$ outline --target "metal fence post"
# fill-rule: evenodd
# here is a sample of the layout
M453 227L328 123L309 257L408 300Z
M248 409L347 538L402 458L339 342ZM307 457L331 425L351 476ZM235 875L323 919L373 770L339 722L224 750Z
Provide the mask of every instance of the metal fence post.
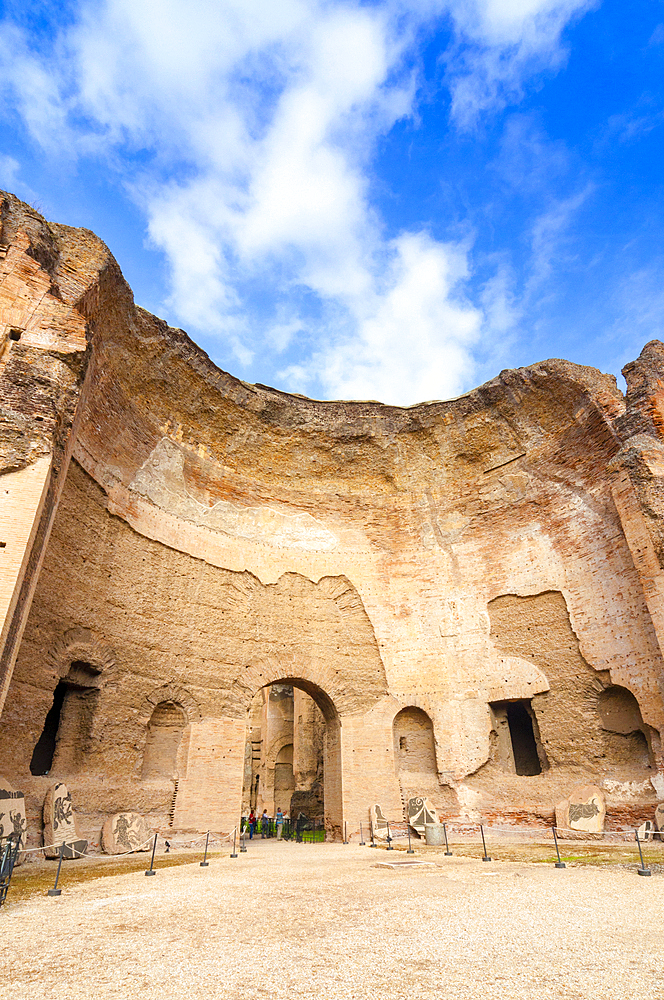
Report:
M391 837L390 830L389 821L387 821L387 850L393 850L392 844L392 840L393 838Z
M445 841L445 848L446 846L445 856L452 856L452 852L449 850L448 837L445 822L443 825Z
M204 856L204 860L200 862L200 867L207 867L210 865L207 861L207 857L209 837L209 832L208 830L206 837Z
M60 846L59 858L55 881L53 888L48 890L48 896L61 896L61 889L58 888L58 882L62 863L64 848L64 841Z
M557 855L557 861L554 865L555 868L560 869L566 869L566 864L561 861L560 853L557 838L556 831L556 827L553 825L552 829L554 841L555 846Z
M484 834L483 826L481 823L480 827L481 833L484 852L484 855L482 859L485 862L489 862L493 859L487 855L485 839Z
M154 867L154 861L156 849L158 835L159 834L155 833L153 844L152 855L150 869L145 871L145 876L154 876L156 873Z
M645 866L641 846L641 842L638 833L638 829L635 829L635 836L639 851L641 866L637 871L638 876L651 876L651 870Z

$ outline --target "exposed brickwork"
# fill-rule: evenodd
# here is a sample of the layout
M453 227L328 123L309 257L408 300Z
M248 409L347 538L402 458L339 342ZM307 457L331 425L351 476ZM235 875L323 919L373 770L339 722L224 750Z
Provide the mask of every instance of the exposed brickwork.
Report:
M111 254L90 232L51 225L9 196L3 200L0 302L6 336L0 366L0 457L9 499L2 509L14 549L0 558L0 595L5 615L5 686L30 611L2 719L0 753L8 778L25 790L33 826L47 783L65 778L89 833L110 813L134 809L183 827L231 829L238 819L247 764L246 739L256 725L250 706L264 685L287 682L314 698L325 720L325 811L329 829L356 828L375 801L397 819L405 793L426 792L443 814L470 822L495 815L544 822L558 799L585 780L604 782L610 815L634 817L664 795L660 747L664 634L662 393L664 348L654 341L626 371L626 399L610 376L556 359L502 374L459 399L402 408L373 403L319 402L244 383L217 369L189 337L138 308ZM69 657L101 667L73 774L30 775L29 763L58 682L71 683ZM490 704L527 701L548 761L540 775L515 774L513 756L501 751ZM184 715L170 777L143 763L154 708L171 701ZM633 693L639 706L639 728L630 733L608 728L598 697L610 687ZM426 713L426 766L409 760L396 717L403 711Z

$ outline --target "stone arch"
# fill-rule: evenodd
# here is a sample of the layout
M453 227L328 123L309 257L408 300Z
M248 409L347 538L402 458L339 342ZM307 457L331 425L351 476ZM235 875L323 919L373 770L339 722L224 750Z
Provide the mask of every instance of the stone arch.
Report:
M274 658L263 659L247 666L242 685L236 689L238 709L244 705L244 716L247 720L252 701L259 691L274 684L287 684L304 691L316 702L322 713L326 723L324 757L324 805L325 827L332 839L342 839L343 831L342 763L341 752L341 724L340 711L333 697L343 697L338 680L333 679L331 672L317 671L328 678L334 692L333 696L315 679L317 663L299 657L297 668L292 657Z
M202 716L198 702L187 689L177 684L166 684L152 690L145 698L138 721L144 726L148 724L156 706L162 703L173 703L179 706L184 712L188 724L201 721Z
M181 685L170 683L154 689L146 695L137 720L143 729L145 736L142 754L138 764L142 779L177 779L186 776L188 758L188 746L192 723L200 722L202 718L199 704L190 692ZM183 723L179 734L171 733L175 747L174 753L166 732L156 732L155 715L162 706L172 706L182 713ZM164 766L160 768L156 762L161 755L164 761Z
M649 766L653 763L652 728L644 722L638 700L632 691L622 685L611 684L599 692L597 699L597 709L606 744L605 751L611 762L640 768Z
M396 713L393 722L394 752L397 773L401 780L407 775L412 775L414 780L419 776L437 780L438 773L433 722L429 714L422 708L409 704Z
M89 664L98 675L106 675L115 665L115 653L102 637L97 633L88 628L76 627L69 630L52 646L47 655L47 660L59 680L64 678L74 662L83 662Z
M295 670L295 676L317 685L331 697L341 715L367 710L387 693L387 678L372 625L358 592L346 577L323 577L317 584L298 573L283 573L275 583L264 586L251 582L251 602L246 613L259 618L264 615L275 633L275 643L258 648L257 659L239 666L227 696L227 708L234 717L243 718L250 693L269 683L277 682ZM302 624L301 632L294 636L290 627L294 614ZM325 657L320 656L321 645L328 651ZM238 585L249 584L247 579L238 580Z
M147 735L142 760L141 775L143 779L159 778L174 779L179 778L178 759L182 739L187 723L186 715L181 706L172 701L160 701L155 707L147 727Z
M284 734L273 741L267 752L266 761L268 767L274 767L277 762L284 747L288 745L292 745L293 741L292 736L286 735Z
M64 776L77 772L94 744L95 736L94 730L100 690L115 664L115 655L101 636L87 628L77 627L67 631L48 651L46 659L53 672L56 683L54 687L52 703L46 715L41 733L33 749L30 770L33 775L45 775L53 770Z
M319 706L326 721L341 725L340 717L350 706L354 707L354 699L350 699L344 688L343 679L337 671L307 654L298 652L279 656L264 657L246 665L243 671L239 672L228 693L228 712L231 717L244 718L254 697L260 689L276 683L290 684L307 692Z

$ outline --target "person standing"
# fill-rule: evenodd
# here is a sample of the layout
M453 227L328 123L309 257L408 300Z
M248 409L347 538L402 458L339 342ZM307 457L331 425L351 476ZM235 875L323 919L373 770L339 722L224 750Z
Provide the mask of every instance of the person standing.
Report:
M261 835L262 839L266 839L269 833L269 819L266 807L262 813L261 822Z
M278 808L276 815L276 830L277 840L282 839L283 825L284 821L284 817L281 808Z
M252 809L249 815L248 823L249 827L249 834L250 840L253 839L256 823L256 816L253 809Z

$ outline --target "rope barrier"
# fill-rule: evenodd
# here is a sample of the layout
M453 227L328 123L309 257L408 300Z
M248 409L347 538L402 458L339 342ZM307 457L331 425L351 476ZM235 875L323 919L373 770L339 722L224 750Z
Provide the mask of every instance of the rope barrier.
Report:
M517 839L530 840L544 840L553 828L558 833L573 835L562 839L568 840L575 839L586 840L586 834L593 838L610 838L636 843L638 829L591 831L579 830L569 827L548 826L542 829L518 827L503 825L489 826L478 823L461 821L456 823L445 822L446 830L455 829L463 834L469 835L476 834L480 836L482 825L487 832L496 832L514 835ZM660 830L653 828L640 836L640 840L645 843L657 838L664 843L664 829ZM405 840L408 832L404 830L394 830L391 823L390 839L394 840L396 835ZM371 829L377 839L387 840L385 827L379 835L377 830ZM400 822L405 825L411 826L404 821Z
M70 843L61 842L59 843L20 851L21 854L35 853L41 851L46 851L55 848L60 848L61 844L64 843L66 848L81 857L91 856L77 850ZM153 843L154 833L144 843L133 849L113 855L113 857L120 857L140 851L147 845Z
M21 849L19 853L24 854L35 853L59 848L62 842L28 849ZM114 857L122 857L142 850L143 848L152 843L154 835L153 833L145 842L137 847L127 851L112 855ZM230 842L234 833L238 830L236 826L225 840L210 836L210 843L218 844ZM80 857L88 857L91 856L74 848L71 843L65 843L65 846ZM200 837L190 841L184 846L189 847L205 839L205 834Z

